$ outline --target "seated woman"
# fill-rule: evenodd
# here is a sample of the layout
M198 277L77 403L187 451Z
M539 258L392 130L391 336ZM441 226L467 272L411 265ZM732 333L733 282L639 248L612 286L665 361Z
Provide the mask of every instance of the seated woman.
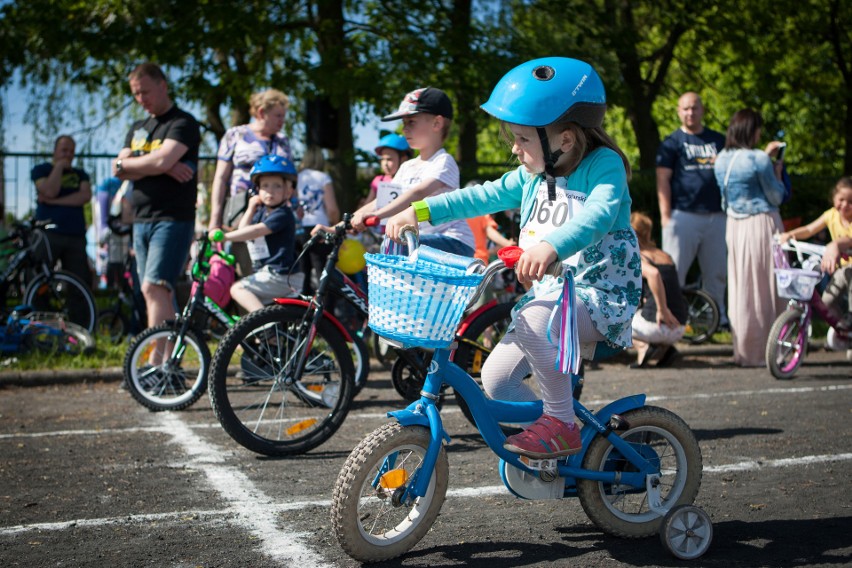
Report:
M668 366L674 359L678 353L674 345L684 334L688 311L686 302L680 290L676 268L671 257L666 253L657 247L651 236L653 225L651 219L643 213L632 213L630 220L633 228L637 235L642 263L643 293L644 303L634 316L632 323L632 336L634 345L638 353L637 361L630 367L637 368L645 368L651 359L659 354L656 366L661 367Z

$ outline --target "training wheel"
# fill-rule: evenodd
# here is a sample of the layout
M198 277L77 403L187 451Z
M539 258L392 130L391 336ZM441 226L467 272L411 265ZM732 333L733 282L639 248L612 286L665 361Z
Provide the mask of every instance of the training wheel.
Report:
M671 509L665 516L663 520L660 535L663 545L676 557L683 560L692 560L700 557L708 550L711 543L713 534L712 525L708 514L701 508L691 505L680 505Z

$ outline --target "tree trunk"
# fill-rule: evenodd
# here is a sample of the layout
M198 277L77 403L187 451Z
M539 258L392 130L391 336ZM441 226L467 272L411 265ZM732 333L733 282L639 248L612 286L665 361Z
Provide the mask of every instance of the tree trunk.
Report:
M455 116L458 127L459 141L456 158L460 168L460 183L463 185L478 176L477 142L477 116L478 110L473 92L466 77L465 70L475 67L475 63L469 60L469 40L471 33L471 16L472 4L471 0L454 0L453 9L449 16L451 23L447 48L451 56L451 65L460 71L457 76L458 80L452 85L456 98Z
M346 58L346 38L344 32L344 9L342 0L316 0L318 18L314 24L320 61L315 78L319 96L328 96L331 106L337 113L337 139L338 145L330 154L329 173L333 179L337 201L342 212L352 212L358 198L356 169L353 136L351 124L351 96L349 92L346 76L351 65Z

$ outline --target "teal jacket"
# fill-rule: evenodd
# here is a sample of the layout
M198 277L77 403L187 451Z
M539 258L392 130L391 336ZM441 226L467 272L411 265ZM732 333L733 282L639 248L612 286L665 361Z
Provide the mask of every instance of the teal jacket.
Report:
M569 222L550 235L544 240L554 247L560 260L566 259L585 248L602 240L607 233L630 229L631 200L624 166L620 156L610 148L598 148L589 154L567 178L568 189L583 193L587 196L583 210ZM536 192L542 176L529 174L522 165L515 170L507 173L497 180L427 198L432 223L443 223L455 219L475 217L485 214L520 208L522 227L526 224L534 206Z

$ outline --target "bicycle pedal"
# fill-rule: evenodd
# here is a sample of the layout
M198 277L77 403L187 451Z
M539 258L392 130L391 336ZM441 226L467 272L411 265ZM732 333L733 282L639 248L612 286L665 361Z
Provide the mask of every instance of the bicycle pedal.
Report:
M550 473L556 473L558 469L557 465L558 461L556 458L536 459L521 455L518 459L526 466L532 470Z

